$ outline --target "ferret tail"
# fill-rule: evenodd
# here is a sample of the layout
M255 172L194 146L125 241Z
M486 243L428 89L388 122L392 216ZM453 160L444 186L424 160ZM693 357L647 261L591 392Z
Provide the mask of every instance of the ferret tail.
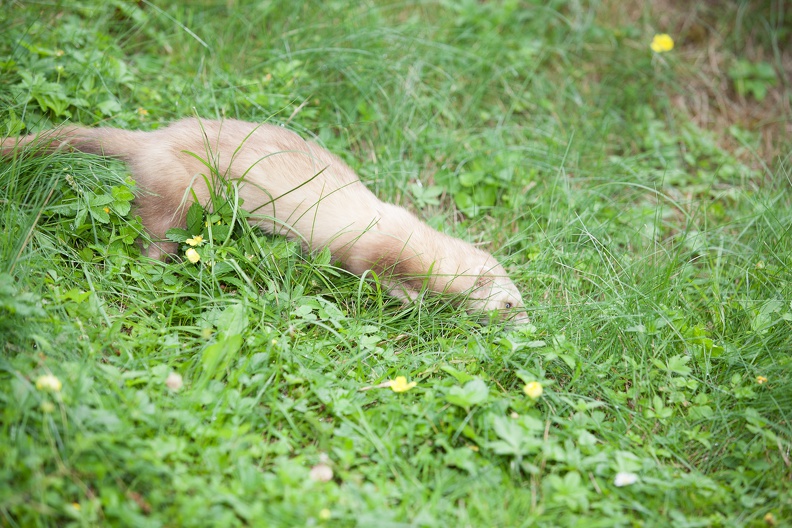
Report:
M88 128L79 126L69 125L36 134L17 138L7 138L0 141L0 155L4 157L12 157L15 151L39 154L48 154L60 151L67 151L74 150L86 153L127 159L138 149L138 143L135 138L136 132L112 128Z

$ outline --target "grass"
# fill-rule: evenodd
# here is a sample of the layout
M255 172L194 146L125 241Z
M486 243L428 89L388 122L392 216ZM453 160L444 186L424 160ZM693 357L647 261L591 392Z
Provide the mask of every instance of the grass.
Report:
M142 230L130 202L137 191L121 163L85 155L17 156L0 161L0 344L0 516L4 526L659 526L781 526L792 521L792 302L792 200L790 170L789 14L782 2L740 3L716 13L703 2L656 13L641 3L517 2L200 2L188 6L118 0L99 4L66 0L42 4L18 3L0 14L0 127L8 137L67 122L151 130L182 116L229 117L286 124L345 158L380 197L411 208L433 226L494 251L522 289L532 323L516 328L483 326L436 298L407 308L381 293L376 283L339 272L326 252L314 255L234 221L234 206L195 212L197 222L221 222L196 265L180 256L166 263L145 259L134 241ZM662 56L648 50L652 34L670 32L678 46ZM375 387L400 375L418 384L404 393ZM534 401L522 389L536 380L545 391ZM47 389L41 378L53 374L63 386Z

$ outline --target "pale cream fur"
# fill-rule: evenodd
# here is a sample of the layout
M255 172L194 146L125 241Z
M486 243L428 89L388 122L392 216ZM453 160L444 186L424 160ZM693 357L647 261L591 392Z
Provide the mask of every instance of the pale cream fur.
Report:
M13 146L2 146L2 154L7 156L15 149L34 142L41 153L66 148L124 159L144 193L136 200L140 217L155 240L162 241L168 228L185 226L186 211L195 196L202 205L210 202L206 175L216 174L236 185L245 210L253 214L250 221L268 232L300 240L308 251L328 247L335 258L350 272L360 275L371 269L377 273L390 293L406 301L415 299L424 288L435 292L465 295L469 312L500 310L503 318L527 319L519 292L495 257L461 240L436 231L403 208L380 201L344 162L323 148L282 127L231 120L220 121L185 119L153 132L131 131L109 128L66 127L15 141ZM172 252L177 248L171 243L163 242L149 246L149 256L159 257L161 251Z

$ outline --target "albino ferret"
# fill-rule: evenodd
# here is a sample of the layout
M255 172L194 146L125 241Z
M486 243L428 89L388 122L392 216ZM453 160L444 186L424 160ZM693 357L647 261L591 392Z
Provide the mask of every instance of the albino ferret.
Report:
M136 182L145 192L135 200L144 225L155 239L164 239L167 229L185 226L186 211L192 201L191 188L200 203L208 204L210 195L204 175L213 172L236 184L245 210L251 213L250 221L267 232L300 240L308 252L328 247L334 257L350 272L361 275L368 270L376 271L389 293L407 302L416 299L424 288L439 293L455 294L465 299L465 307L470 313L498 310L502 319L527 320L521 295L495 257L461 240L435 230L401 207L383 202L365 187L351 168L325 149L281 127L230 120L220 121L184 119L152 132L70 126L16 140L13 146L2 146L2 155L9 156L15 148L33 143L41 153L65 148L118 158L127 163ZM149 247L149 255L155 258L177 249L173 243L166 242Z

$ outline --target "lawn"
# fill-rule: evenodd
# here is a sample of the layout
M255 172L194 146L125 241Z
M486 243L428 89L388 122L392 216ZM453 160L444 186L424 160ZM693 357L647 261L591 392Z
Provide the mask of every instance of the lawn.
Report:
M59 1L10 1L0 12L0 132L9 138L66 123L152 130L181 117L232 118L280 124L313 139L348 162L379 198L405 206L434 227L495 253L522 291L531 323L483 325L443 297L429 296L408 307L383 292L375 277L360 278L339 270L328 251L305 254L298 245L242 224L230 199L193 213L194 226L214 226L196 264L185 257L186 244L167 262L142 256L133 198L142 194L120 161L66 151L41 157L18 152L0 161L0 514L3 526L357 526L361 527L600 526L784 526L792 523L792 9L781 0L730 3L550 0L306 1ZM400 392L387 384L403 377L407 383Z

